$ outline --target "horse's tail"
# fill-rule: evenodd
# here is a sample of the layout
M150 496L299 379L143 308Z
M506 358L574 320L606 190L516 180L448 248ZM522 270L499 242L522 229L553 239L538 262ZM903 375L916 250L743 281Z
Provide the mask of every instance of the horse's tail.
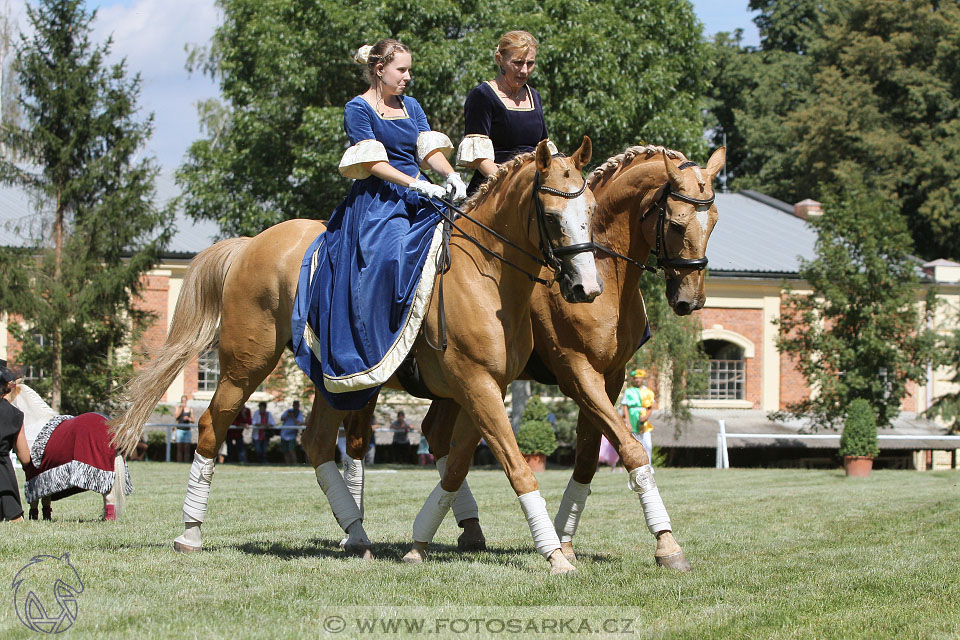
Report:
M121 399L128 407L121 417L111 421L112 443L121 452L132 454L142 435L143 426L176 376L190 361L213 343L218 334L224 283L231 265L252 238L240 237L221 241L199 253L193 260L185 276L166 340L158 354L124 386Z

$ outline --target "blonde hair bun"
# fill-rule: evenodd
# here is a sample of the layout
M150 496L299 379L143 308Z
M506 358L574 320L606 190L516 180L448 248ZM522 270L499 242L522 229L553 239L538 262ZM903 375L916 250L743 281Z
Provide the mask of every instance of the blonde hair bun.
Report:
M359 64L365 65L368 64L369 60L370 53L373 48L372 45L362 45L357 51L353 59Z

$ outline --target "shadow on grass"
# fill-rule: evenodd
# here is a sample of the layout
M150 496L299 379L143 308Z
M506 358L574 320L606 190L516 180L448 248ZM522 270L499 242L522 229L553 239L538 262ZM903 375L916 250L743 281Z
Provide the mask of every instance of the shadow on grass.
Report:
M353 557L340 548L339 541L316 538L303 545L293 545L282 543L253 542L236 545L224 545L220 548L232 548L246 554L276 557L282 559L311 558L337 558L348 559ZM431 544L428 562L441 563L449 562L478 561L493 564L510 564L514 559L536 552L530 547L489 547L484 551L460 552L455 545ZM408 542L398 543L386 542L371 544L371 552L376 560L400 562L411 546ZM611 558L607 555L584 551L578 554L578 560L600 563L610 562Z

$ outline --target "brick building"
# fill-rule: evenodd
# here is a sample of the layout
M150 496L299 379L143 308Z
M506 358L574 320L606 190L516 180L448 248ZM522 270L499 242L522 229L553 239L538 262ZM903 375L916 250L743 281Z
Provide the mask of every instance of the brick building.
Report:
M775 347L776 328L771 322L779 317L786 285L803 292L804 284L798 277L800 258L813 258L816 235L806 220L821 213L818 203L807 200L792 206L756 192L746 191L738 193L718 193L716 203L721 217L708 246L707 306L698 313L702 324L704 346L711 358L711 386L705 397L693 400L695 421L680 434L667 427L656 430L655 443L667 448L711 450L690 455L712 456L718 420L724 420L729 431L747 430L757 433L802 431L803 425L772 424L765 415L809 393L790 359L781 356ZM176 233L160 265L146 276L144 303L158 317L142 339L147 350L158 347L163 341L191 257L211 244L219 232L214 223L193 221L181 215L176 221ZM944 433L941 427L917 417L936 397L954 390L949 381L952 371L931 369L927 385L912 388L902 407L904 412L895 426L899 432L921 434ZM164 402L173 404L185 393L202 409L211 397L218 373L216 352L210 351L188 365L166 392ZM942 301L935 321L937 330L948 331L955 322L960 304L960 265L944 259L922 265L925 275L924 287L936 284ZM24 242L12 227L34 214L28 198L8 186L0 189L0 243L16 246ZM6 314L0 314L0 358L17 350L6 330ZM175 195L175 187L168 177L158 180L158 193L163 199ZM669 389L660 389L660 406L666 406ZM257 393L251 400L270 400L268 393Z

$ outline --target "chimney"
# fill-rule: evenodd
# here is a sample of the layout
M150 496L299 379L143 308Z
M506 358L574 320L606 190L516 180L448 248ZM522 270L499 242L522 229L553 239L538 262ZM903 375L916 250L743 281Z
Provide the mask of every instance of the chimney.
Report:
M794 215L799 218L806 220L820 217L823 213L821 206L821 203L811 199L806 199L794 204Z

